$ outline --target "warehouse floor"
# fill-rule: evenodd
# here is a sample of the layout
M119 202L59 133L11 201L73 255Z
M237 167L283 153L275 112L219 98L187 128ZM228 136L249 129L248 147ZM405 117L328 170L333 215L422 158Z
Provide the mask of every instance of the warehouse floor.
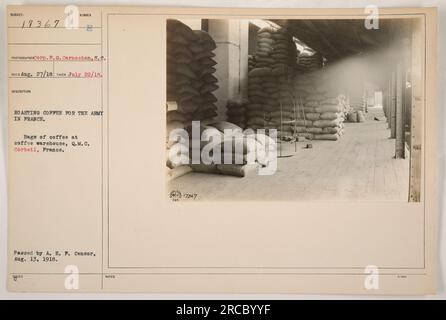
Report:
M190 173L168 183L168 191L177 190L183 193L197 194L196 200L297 200L301 201L318 200L340 201L351 200L382 200L407 201L409 185L409 159L393 159L395 140L389 138L389 132L381 108L370 108L365 123L345 123L345 134L337 141L312 141L313 149L303 149L307 142L298 142L296 154L292 157L279 159L277 172L271 176L260 176L241 178L229 176L199 173ZM294 151L294 144L287 144L283 154ZM381 121L373 120L376 115Z

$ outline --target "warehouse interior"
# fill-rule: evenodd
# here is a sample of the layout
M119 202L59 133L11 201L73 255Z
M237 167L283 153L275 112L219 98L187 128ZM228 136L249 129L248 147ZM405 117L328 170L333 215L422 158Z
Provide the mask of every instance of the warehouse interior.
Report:
M166 144L167 191L170 197L187 194L189 199L212 200L297 200L301 201L324 200L377 200L420 201L424 57L423 25L416 19L380 19L378 27L366 27L363 19L264 20L258 19L195 19L171 20L167 21L166 54L166 117L167 121ZM235 163L195 161L192 155L197 150L202 152L210 142L228 140L224 133L229 129L241 135L231 137L233 147L243 135L242 149L233 148L230 158L240 160ZM277 161L274 174L259 174L259 170L270 164L268 158L257 156L256 149L270 150L269 137L275 137ZM192 135L193 123L199 121L199 142L173 134L179 128ZM247 129L262 133L266 138L246 133ZM178 160L172 160L173 155L181 155Z

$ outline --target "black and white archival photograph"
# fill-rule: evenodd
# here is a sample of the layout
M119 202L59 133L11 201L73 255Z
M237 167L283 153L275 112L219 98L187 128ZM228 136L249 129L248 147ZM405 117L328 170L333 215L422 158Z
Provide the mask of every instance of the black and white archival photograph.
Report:
M173 201L195 200L338 201L420 201L423 121L424 69L424 43L421 22L415 18L386 19L377 16L366 19L195 19L166 20L166 116L167 124L166 137L167 195Z
M189 297L248 297L245 303L232 302L213 307L202 303L178 302L165 315L232 318L280 315L280 310L267 304L248 302L258 299L325 297L415 297L444 296L441 238L445 221L438 220L443 205L444 155L444 91L445 65L441 59L444 42L438 27L446 22L446 9L415 4L394 7L384 0L372 5L346 1L309 1L250 2L208 4L189 1L174 4L104 5L12 5L5 8L5 102L7 119L5 199L4 288L11 297L50 295L116 295L154 298Z

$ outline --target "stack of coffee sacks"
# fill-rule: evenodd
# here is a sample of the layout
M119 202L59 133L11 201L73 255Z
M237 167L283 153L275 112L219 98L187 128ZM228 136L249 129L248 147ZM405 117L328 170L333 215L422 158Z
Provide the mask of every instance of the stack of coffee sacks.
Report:
M192 158L193 152L200 155L199 163L191 163L190 167L196 172L222 174L243 177L256 174L260 167L268 165L269 160L268 153L275 149L275 143L269 137L251 134L245 134L241 128L231 123L224 121L220 121L207 126L200 126L200 141L194 142L190 140L190 155ZM219 155L213 154L214 150L219 150ZM192 131L192 128L187 129ZM190 132L191 137L193 132Z
M186 25L176 20L167 20L167 100L176 101L178 105L178 112L183 114L187 121L193 120L208 121L212 122L217 115L217 108L215 104L217 100L213 92L218 88L217 79L214 75L216 62L213 58L216 54L212 52L216 47L215 42L209 34L200 30L192 30Z
M265 128L267 125L267 119L266 115L270 112L275 110L276 101L273 97L278 93L278 87L277 83L272 75L271 68L264 67L260 68L255 68L248 73L248 96L249 102L246 107L247 109L246 115L247 119L247 128L256 129Z
M240 98L236 98L228 101L226 114L228 122L233 123L243 129L246 127L246 108L248 104L248 100L246 99Z
M364 115L363 111L359 110L355 110L353 109L349 111L346 118L348 122L352 122L353 123L359 122L361 123L366 121L365 115Z
M194 62L194 54L190 48L190 44L198 40L197 34L186 25L176 20L167 20L167 101L176 101L178 105L178 113L186 114L186 118L190 118L198 107L197 102L200 96L199 85L197 74L191 67L192 62Z
M301 73L303 73L315 71L319 69L323 66L323 62L322 57L318 52L309 52L303 51L298 57L298 62L296 66L296 70Z
M319 102L319 106L315 107L315 110L313 122L313 140L332 140L336 141L343 134L344 110L342 104L337 97L332 96L328 95L323 95L323 98ZM308 101L308 99L311 95L305 100ZM318 113L319 117L316 117Z
M186 147L179 142L169 140L169 134L175 129L184 129L190 125L191 121L198 120L205 123L212 122L217 115L216 99L213 93L218 87L216 77L212 74L216 71L213 51L217 47L214 41L206 32L199 30L194 30L179 21L168 19L167 24L167 101L176 101L177 107L169 110L166 115L167 121L167 154L172 150L181 150ZM167 166L175 172L170 172L168 176L178 176L176 172L185 172L188 166L182 166L182 162L173 162L168 159Z
M366 112L366 106L365 108L366 103L365 98L356 90L356 91L351 93L349 97L350 109L347 115L347 121L350 122L363 122L365 121L365 117L364 113Z
M277 129L278 138L284 139L293 137L294 133L295 120L297 115L297 111L295 99L292 92L292 75L288 73L284 73L281 75L276 77L278 84L278 89L277 93L273 98L279 102L274 107L273 111L269 112L267 116L269 121L269 128Z
M361 111L365 112L365 102L363 97L361 96L355 95L351 95L349 101L350 99L350 105L353 111Z
M216 49L216 43L207 32L200 30L195 30L194 32L198 40L192 42L189 47L193 54L194 58L191 64L191 68L197 76L196 88L199 92L199 97L197 100L198 107L192 116L194 120L199 120L205 123L212 122L217 115L217 107L214 103L218 101L213 92L218 89L217 79L214 75L216 62L213 58L216 54L212 51Z
M195 33L186 25L176 20L167 20L167 27L167 90L166 95L167 101L173 101L177 103L177 108L170 108L166 115L167 124L166 137L167 144L166 145L167 150L166 154L167 176L169 180L191 171L190 167L186 165L184 159L175 159L172 161L169 155L174 153L180 155L182 150L189 147L180 141L170 139L170 134L176 129L184 129L190 123L193 113L197 110L198 106L196 102L200 95L196 87L197 78L195 72L190 68L190 64L194 61L194 56L189 47L190 43L197 40Z
M345 96L337 86L337 81L331 77L327 77L323 72L319 71L311 74L307 74L303 77L295 77L294 93L299 103L297 120L295 129L296 134L305 136L307 138L317 140L332 140L336 141L343 133L343 123L348 110L348 104Z
M251 55L248 55L248 72L255 68L256 63L255 56Z
M184 129L187 125L186 121L173 120L168 118L167 122L167 126L166 149L166 175L168 180L174 179L188 173L192 171L191 167L189 165L189 157L183 156L188 153L189 147L189 141L188 137L182 137L176 134L177 131L174 129ZM176 111L168 112L168 116L179 115L180 113Z
M296 73L293 83L293 94L295 99L296 105L296 112L294 127L294 132L295 136L299 137L303 137L309 139L313 138L312 130L308 131L307 128L313 128L313 121L307 118L306 115L307 113L311 115L315 111L314 108L316 105L310 102L306 104L306 98L317 90L314 84L316 81L315 76L309 73L308 74Z
M257 37L257 46L255 56L255 68L250 71L248 77L248 95L249 101L247 115L247 127L254 129L264 128L271 129L278 129L280 138L293 134L290 128L294 106L291 87L293 74L296 66L297 52L296 46L291 35L288 34L286 29L282 28L277 29L270 27L259 29Z
M295 68L297 59L297 49L292 37L285 28L280 28L267 27L259 29L257 36L257 45L255 55L256 68L267 67L274 69L274 68L279 68L288 67Z

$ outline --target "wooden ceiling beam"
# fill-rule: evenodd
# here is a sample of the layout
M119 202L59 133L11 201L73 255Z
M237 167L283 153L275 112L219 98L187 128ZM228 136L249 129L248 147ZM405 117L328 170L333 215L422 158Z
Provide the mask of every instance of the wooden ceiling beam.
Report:
M333 56L337 57L341 57L342 55L334 45L328 40L323 32L310 20L303 20L306 25L311 29L315 31L316 35L320 38L323 44L331 51Z

